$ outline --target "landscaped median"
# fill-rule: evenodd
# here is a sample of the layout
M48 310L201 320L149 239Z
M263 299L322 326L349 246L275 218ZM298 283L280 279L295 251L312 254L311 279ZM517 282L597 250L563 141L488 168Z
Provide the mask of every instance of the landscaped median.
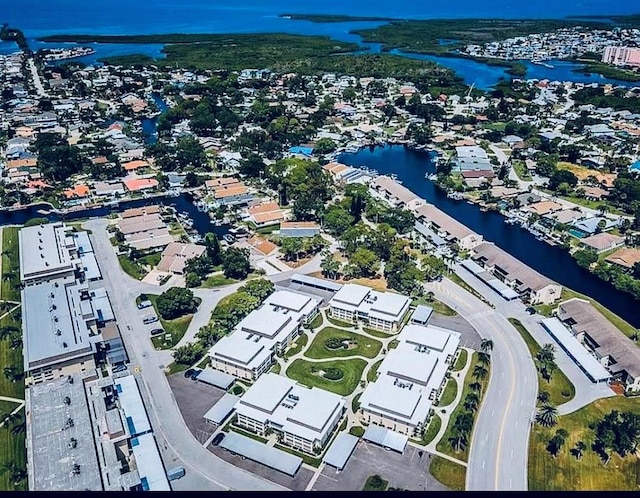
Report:
M373 358L377 356L382 346L381 342L363 335L331 327L326 327L317 333L312 343L305 352L305 356L316 359L357 356L363 356L369 358Z
M162 334L152 337L152 343L156 349L169 349L176 345L183 337L193 317L193 313L189 313L170 319L164 319L157 302L160 296L152 294L140 295L136 300L136 305L145 300L149 300L152 304L156 314L159 318L159 324L164 330L164 334ZM193 297L196 304L196 309L200 302L200 298ZM145 309L140 311L144 313ZM186 289L181 290L186 292Z
M361 380L364 369L367 365L366 361L355 357L354 359L318 362L312 362L300 359L295 360L286 370L286 376L309 387L316 387L330 391L342 396L350 395L356 388Z

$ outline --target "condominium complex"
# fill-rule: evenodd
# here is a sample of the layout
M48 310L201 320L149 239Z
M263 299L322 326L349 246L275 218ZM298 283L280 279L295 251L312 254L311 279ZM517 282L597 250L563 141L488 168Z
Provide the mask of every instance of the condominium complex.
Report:
M431 325L424 326L411 324L405 326L397 338L399 344L397 348L390 351L381 364L378 370L378 378L367 386L360 399L359 415L363 423L378 425L409 436L419 435L424 428L432 405L439 395L446 381L446 374L455 356L460 340L460 333Z
M283 376L269 373L260 377L236 404L237 424L263 436L269 429L279 433L284 444L296 449L312 454L323 447L338 424L345 409L345 401L342 397L315 387L309 389Z
M603 51L602 62L615 65L640 67L640 48L635 47L615 46L609 46Z
M389 292L380 292L358 284L345 284L334 296L329 303L329 310L332 317L352 323L359 321L373 329L389 333L397 332L407 313L411 302L410 298L402 295Z
M272 366L274 354L284 351L301 332L302 326L312 320L318 312L321 300L310 296L285 290L278 290L270 295L260 308L251 312L239 323L231 334L223 338L209 350L212 367L239 378L255 380Z

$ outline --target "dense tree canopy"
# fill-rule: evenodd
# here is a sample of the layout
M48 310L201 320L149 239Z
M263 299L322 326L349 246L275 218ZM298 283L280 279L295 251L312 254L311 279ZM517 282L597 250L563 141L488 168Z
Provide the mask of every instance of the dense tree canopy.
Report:
M198 307L198 303L195 298L192 290L176 287L172 287L158 296L156 303L158 311L163 319L168 320L176 318L196 311Z

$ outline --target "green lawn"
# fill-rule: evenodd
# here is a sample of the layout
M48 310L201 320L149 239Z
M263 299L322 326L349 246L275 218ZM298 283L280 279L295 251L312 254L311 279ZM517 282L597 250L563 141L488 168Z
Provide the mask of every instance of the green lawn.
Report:
M25 433L21 433L16 435L12 434L10 430L4 429L0 429L0 465L11 462L15 462L21 468L26 469L26 458ZM0 474L0 491L28 491L28 483L27 478L16 486L12 481L9 473ZM24 416L24 407L20 412Z
M360 406L359 400L362 394L362 393L359 394L353 397L352 402L352 409L353 413L356 413L358 410Z
M372 336L384 339L386 339L395 335L396 334L390 334L366 327L363 327L363 331Z
M141 280L146 274L145 270L136 262L131 260L127 255L122 254L117 257L124 272L133 278L137 280Z
M319 467L322 462L322 458L317 458L284 445L279 444L275 444L274 447L281 450L299 457L302 458L304 463L316 468Z
M310 327L314 329L319 328L323 323L323 315L319 312L309 324Z
M468 354L467 350L463 349L461 349L457 359L454 365L453 370L455 372L462 370L466 364L468 356Z
M172 362L171 364L166 367L165 374L168 376L181 372L182 372L190 368L190 365L180 363L176 362Z
M231 431L238 433L249 438L253 439L262 443L266 443L267 439L251 432L252 431L245 430L237 426L233 425L230 428Z
M369 382L373 382L376 380L377 376L377 371L383 360L381 359L373 364L367 373L367 381Z
M339 327L351 328L355 328L355 324L337 319L329 316L327 316L327 320L334 325L338 326Z
M533 180L528 170L524 161L520 160L513 160L512 163L513 168L516 174L520 180L529 181Z
M162 255L162 251L157 251L159 252L154 252L144 256L138 259L138 262L149 266L154 267L158 265L161 259Z
M301 383L310 387L316 386L316 387L330 391L343 396L350 395L356 388L361 380L363 371L368 362L364 360L357 358L353 359L321 362L310 362L300 359L295 360L286 370L286 375L291 378ZM344 375L342 379L334 381L325 378L317 374L319 370L325 370L329 368L335 368L340 370Z
M449 378L441 396L438 402L438 406L443 407L450 405L455 399L457 392L458 387L457 382L454 378Z
M440 430L442 422L441 418L437 414L433 414L429 423L429 424L422 437L421 444L426 445L433 441L433 440L437 435Z
M363 487L362 491L385 491L389 484L387 480L383 479L379 476L369 476L366 481Z
M427 301L427 305L431 307L436 312L442 315L449 316L453 316L457 315L457 312L444 303L438 300L434 299L430 301Z
M557 369L553 373L550 381L548 382L538 373L538 379L539 391L549 391L551 404L556 406L569 401L575 396L575 388L571 382L561 370ZM507 318L520 333L528 347L533 359L541 348L540 346L530 334L519 320L512 318ZM567 396L563 395L562 392L570 394Z
M281 370L281 366L279 363L275 363L277 364L274 364L270 371L271 373L280 374Z
M294 345L285 352L285 358L289 358L299 353L307 345L308 339L308 335L305 333L303 333L295 339Z
M358 426L354 426L350 428L349 433L349 434L353 435L357 437L361 437L364 435L365 431L364 427Z
M439 456L434 456L429 467L429 472L433 477L446 486L455 491L465 491L466 469L464 466L457 464Z
M363 335L338 329L331 327L326 327L317 333L309 348L305 351L305 356L316 359L357 356L364 356L368 358L373 358L377 356L382 346L381 342ZM333 339L349 341L352 346L348 349L331 349L327 347L326 342Z
M232 284L238 282L238 280L230 278L225 277L224 274L215 274L210 276L205 280L204 280L200 286L202 288L212 288L220 286Z
M152 337L152 343L156 349L169 349L176 345L183 337L194 315L190 314L170 320L164 320L158 311L156 302L159 295L147 294L147 298L152 303L160 322L155 322L165 330L165 334ZM165 335L171 334L171 338L165 340Z
M3 300L20 301L20 291L19 286L20 280L19 257L19 250L18 227L4 227L2 230L2 277L0 291L0 296Z
M637 457L630 455L621 459L615 452L605 467L600 458L591 448L595 436L589 425L600 420L612 410L640 413L639 399L618 396L599 400L571 414L559 417L557 426L547 429L535 423L531 436L529 450L529 490L536 491L541 490L568 491L572 490L591 491L611 491L618 490L637 491L640 486L640 462ZM554 459L546 449L548 441L560 427L568 431L569 435L558 456ZM569 451L580 440L586 443L587 447L580 462Z

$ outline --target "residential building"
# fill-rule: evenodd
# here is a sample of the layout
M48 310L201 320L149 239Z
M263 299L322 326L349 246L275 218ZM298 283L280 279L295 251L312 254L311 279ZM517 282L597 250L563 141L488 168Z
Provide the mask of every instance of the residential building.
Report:
M463 224L431 204L427 204L418 208L415 213L416 214L415 229L427 239L432 238L434 234L443 239L449 243L456 243L463 250L471 250L483 241L483 236L474 232Z
M21 281L26 286L39 283L54 278L72 276L80 264L75 240L71 232L72 228L66 226L61 222L22 228L19 232L20 274Z
M580 245L585 248L593 249L599 254L618 248L623 246L626 238L607 233L599 233L594 235L580 239Z
M640 48L636 47L616 46L607 46L604 50L602 57L602 62L615 65L624 66L640 67Z
M284 237L312 237L320 234L320 226L314 222L284 222L280 224L279 236Z
M284 214L276 202L269 202L250 207L246 210L248 214L247 219L255 224L257 228L260 228L282 222L285 219Z
M640 263L640 249L629 247L624 247L619 249L605 258L606 262L616 265L627 271L632 270L636 263Z
M202 256L206 250L205 246L178 242L170 242L164 250L160 261L156 268L160 271L182 275L186 264L190 259Z
M410 190L404 187L391 178L383 175L379 175L369 183L370 189L389 202L393 207L404 208L414 210L425 204L424 200L420 198Z
M345 410L345 399L337 395L315 387L309 389L285 377L272 373L268 373L259 378L240 399L235 406L238 425L260 435L265 435L267 430L272 430L282 435L282 442L286 445L309 454L314 454L323 448L336 428Z
M329 312L331 316L341 320L353 323L362 321L364 325L377 330L389 333L397 332L409 309L411 300L406 296L389 292L380 292L358 284L345 284L333 297L329 303Z
M359 417L364 423L379 425L408 436L420 436L425 427L432 405L436 401L446 382L446 373L455 357L460 340L460 333L429 325L425 326L412 324L405 326L397 338L399 342L398 347L390 351L379 367L377 379L368 385L360 399Z
M116 226L123 234L127 244L139 250L162 248L173 242L173 238L169 232L168 226L161 217L157 206L150 206L145 209L140 208L127 210L121 214L121 219L117 221Z

